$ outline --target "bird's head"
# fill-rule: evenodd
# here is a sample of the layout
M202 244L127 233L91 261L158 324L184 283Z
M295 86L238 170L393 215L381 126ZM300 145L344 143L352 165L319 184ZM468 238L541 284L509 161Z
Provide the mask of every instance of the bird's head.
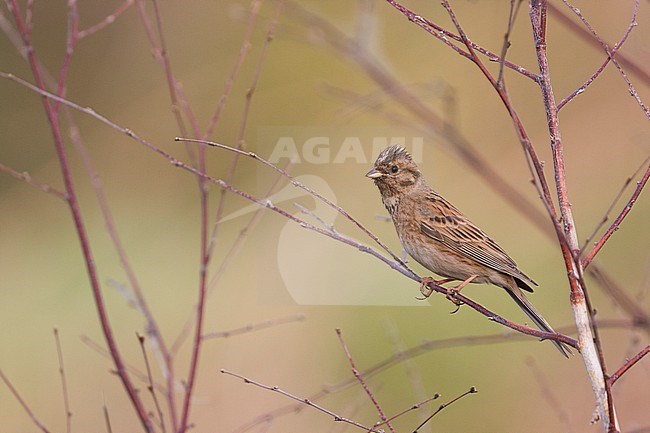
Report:
M365 176L373 180L383 195L396 195L405 193L418 186L422 179L421 174L417 166L413 161L411 155L402 147L398 145L391 145L382 151L375 162L374 167Z

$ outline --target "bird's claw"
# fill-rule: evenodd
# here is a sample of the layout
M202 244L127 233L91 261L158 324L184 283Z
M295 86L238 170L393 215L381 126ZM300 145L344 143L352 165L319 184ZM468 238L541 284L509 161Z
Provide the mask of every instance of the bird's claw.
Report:
M463 303L461 300L457 299L457 296L464 287L475 279L478 275L473 275L468 278L457 285L453 287L447 288L446 298L453 303L457 308L453 311L449 314L454 314L458 312L460 308Z
M431 277L423 277L420 282L420 293L421 293L423 297L416 297L417 300L425 300L430 297L434 290L427 286L429 285L427 284L432 283L438 284L438 281L437 281Z

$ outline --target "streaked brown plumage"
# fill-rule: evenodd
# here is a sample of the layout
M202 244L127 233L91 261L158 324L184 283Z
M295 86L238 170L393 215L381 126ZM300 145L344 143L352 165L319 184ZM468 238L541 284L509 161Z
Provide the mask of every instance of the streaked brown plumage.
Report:
M552 328L525 296L522 290L533 292L529 284L537 285L533 280L522 272L506 252L451 204L427 185L417 166L407 151L399 145L393 145L383 150L378 157L372 170L365 175L372 179L380 191L383 202L391 216L401 243L409 255L432 272L447 278L463 281L475 276L471 283L489 283L504 288L512 298L540 329L549 332L555 332ZM570 350L566 346L552 341L565 357Z

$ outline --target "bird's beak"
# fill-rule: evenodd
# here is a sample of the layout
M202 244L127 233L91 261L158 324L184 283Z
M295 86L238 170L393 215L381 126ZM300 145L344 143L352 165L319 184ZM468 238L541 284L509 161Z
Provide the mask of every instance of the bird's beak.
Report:
M375 169L377 168L374 168L368 172L365 176L374 180L375 179L377 179L383 176L383 173L380 172Z

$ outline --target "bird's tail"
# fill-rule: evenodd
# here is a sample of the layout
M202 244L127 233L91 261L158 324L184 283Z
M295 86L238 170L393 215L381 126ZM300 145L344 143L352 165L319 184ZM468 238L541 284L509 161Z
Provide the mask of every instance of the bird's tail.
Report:
M514 288L508 288L507 291L517 304L535 324L539 329L546 332L555 333L553 329L526 297L519 287L515 286ZM554 340L552 342L562 354L564 356L568 358L568 355L572 353L568 345Z

